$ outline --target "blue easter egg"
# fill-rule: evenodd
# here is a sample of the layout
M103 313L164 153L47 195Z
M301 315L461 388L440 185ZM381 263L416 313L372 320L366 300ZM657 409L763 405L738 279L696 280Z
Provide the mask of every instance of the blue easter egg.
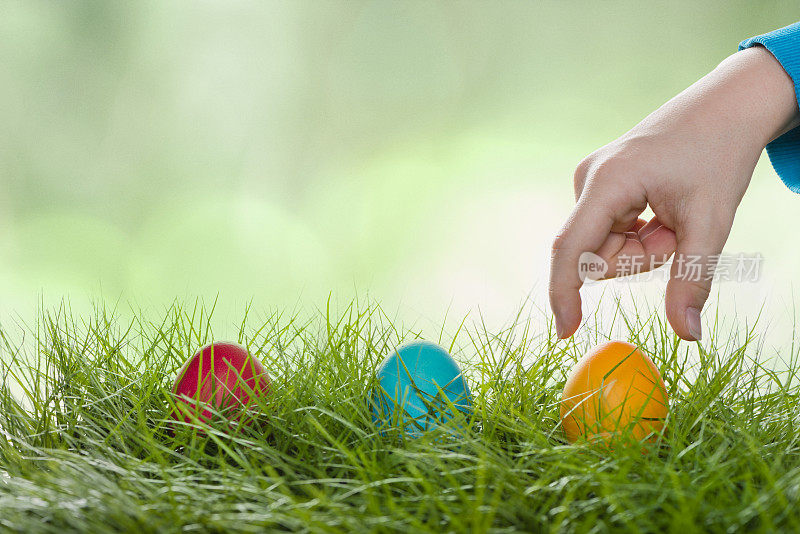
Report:
M419 340L404 344L384 359L377 371L377 385L373 393L372 404L373 420L378 427L402 427L407 434L417 436L454 417L452 407L466 414L472 412L472 400L468 386L455 360L442 348L431 342Z

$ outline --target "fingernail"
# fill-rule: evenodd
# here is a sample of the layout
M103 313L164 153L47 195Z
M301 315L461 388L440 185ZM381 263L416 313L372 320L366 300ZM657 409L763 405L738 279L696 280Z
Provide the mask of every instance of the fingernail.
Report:
M685 321L686 327L692 337L696 340L700 340L702 336L702 329L700 315L700 311L696 308L690 307L686 309L685 316Z

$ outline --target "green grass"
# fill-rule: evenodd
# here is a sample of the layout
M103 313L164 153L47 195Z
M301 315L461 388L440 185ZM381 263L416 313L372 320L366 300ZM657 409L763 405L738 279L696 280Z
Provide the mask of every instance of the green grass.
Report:
M755 329L714 323L703 344L679 343L658 313L617 314L612 320L657 363L667 384L671 407L667 431L648 451L567 445L558 423L558 402L567 371L590 345L607 337L598 323L585 327L582 340L556 342L553 330L536 329L529 310L503 331L490 332L479 322L465 321L456 331L437 340L461 362L476 400L472 429L455 439L442 429L414 441L376 433L368 402L375 366L398 343L415 337L375 305L352 305L337 313L323 311L310 320L278 313L258 321L245 312L237 338L264 362L274 379L274 390L256 424L239 426L218 422L202 432L188 426L169 433L170 383L185 358L213 338L208 308L174 306L154 321L139 313L128 321L101 307L90 317L73 317L66 307L41 314L21 344L11 343L11 328L3 329L0 404L0 529L29 532L102 531L253 531L276 530L322 532L562 531L571 532L799 531L800 451L798 440L798 369L795 348L768 365Z

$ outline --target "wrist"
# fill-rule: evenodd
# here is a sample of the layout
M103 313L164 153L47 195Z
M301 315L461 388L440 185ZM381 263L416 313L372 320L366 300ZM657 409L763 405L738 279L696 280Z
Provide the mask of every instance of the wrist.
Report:
M759 139L760 149L776 138L800 124L800 115L793 81L777 59L763 46L755 46L734 54L721 63L714 72L720 71L722 78L731 81L731 94L734 98L734 103L743 113L743 128L753 133Z

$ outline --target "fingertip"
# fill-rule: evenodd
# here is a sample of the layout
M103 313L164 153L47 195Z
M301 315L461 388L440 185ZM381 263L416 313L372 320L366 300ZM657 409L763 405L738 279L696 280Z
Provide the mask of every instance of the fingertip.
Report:
M557 335L559 339L566 339L570 337L574 334L577 329L577 325L571 326L562 326L557 323L556 328Z
M688 341L694 341L693 337L689 335L686 327L686 323L683 317L683 314L676 312L671 313L668 306L667 309L667 319L673 331L680 339Z
M556 332L558 339L566 339L573 335L580 325L581 317L580 300L578 296L578 302L567 305L563 303L553 303L551 306L554 313Z
M689 307L682 313L668 314L668 320L676 335L683 340L691 342L702 340L702 330L699 310Z

